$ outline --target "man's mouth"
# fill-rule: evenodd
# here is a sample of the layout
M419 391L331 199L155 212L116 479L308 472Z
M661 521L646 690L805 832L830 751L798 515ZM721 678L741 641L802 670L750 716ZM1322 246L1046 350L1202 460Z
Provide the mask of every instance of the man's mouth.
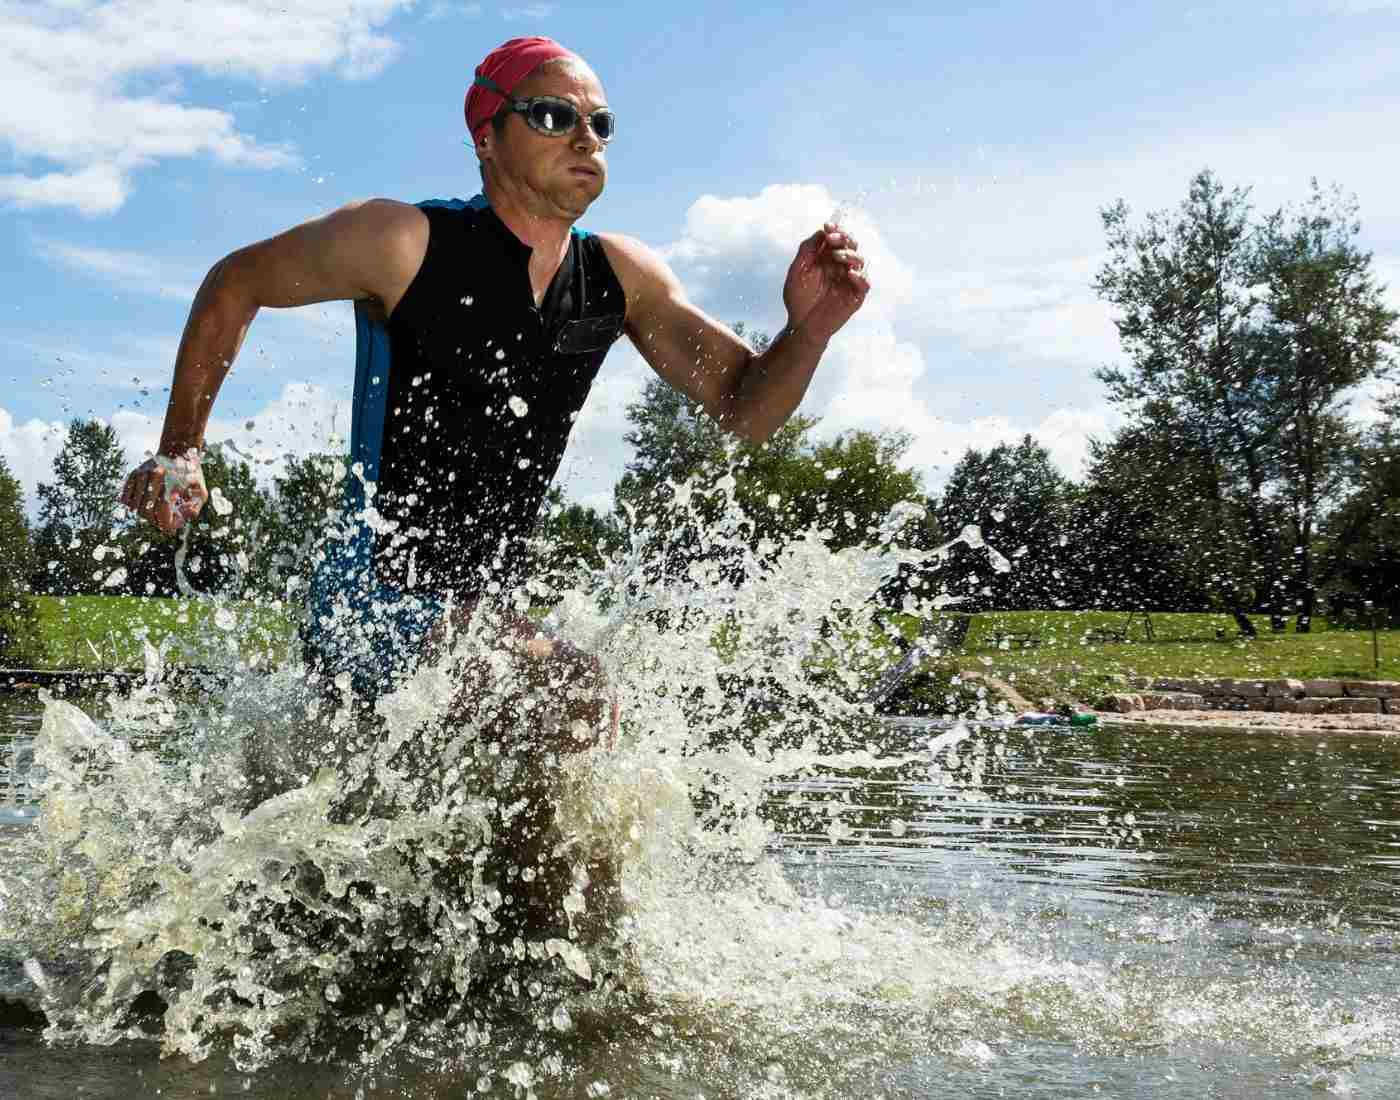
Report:
M598 170L589 166L573 166L568 170L573 174L586 176L590 178L597 178L601 175Z

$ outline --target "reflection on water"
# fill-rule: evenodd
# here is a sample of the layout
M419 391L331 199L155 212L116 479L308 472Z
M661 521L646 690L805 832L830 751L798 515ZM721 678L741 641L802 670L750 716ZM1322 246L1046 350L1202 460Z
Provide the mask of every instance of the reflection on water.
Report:
M793 859L896 867L928 877L928 887L941 896L953 895L970 875L982 889L1000 885L1011 891L1071 889L1075 907L1162 898L1200 898L1219 916L1312 922L1340 919L1355 927L1400 928L1400 739L1345 733L1272 735L1238 730L1105 727L1094 730L1009 730L993 744L975 785L932 784L917 769L836 773L774 786L770 805ZM908 720L891 724L891 737L920 737L922 723ZM842 823L835 844L830 822Z
M218 1055L201 1064L157 1060L149 1042L48 1050L33 1034L0 1033L0 1095L21 1097L237 1095L331 1097L506 1096L1079 1096L1093 1094L1168 1097L1343 1094L1386 1097L1400 1090L1400 741L1351 735L1273 736L1233 731L1128 728L979 732L930 763L917 750L940 731L916 720L887 724L882 754L898 764L808 769L766 783L762 813L775 829L771 848L800 897L763 915L750 895L727 894L722 878L693 894L687 920L706 929L695 941L745 994L729 1003L684 994L575 1010L554 1051L564 1069L551 1080L484 1078L475 1053L427 1035L371 1068L277 1064L256 1074L241 1074ZM534 1025L526 1018L492 1033L493 1054L528 1048ZM35 714L10 711L9 729L31 726Z
M39 729L39 713L33 701L24 697L0 693L0 828L29 821L34 813L31 785L33 756L32 742Z

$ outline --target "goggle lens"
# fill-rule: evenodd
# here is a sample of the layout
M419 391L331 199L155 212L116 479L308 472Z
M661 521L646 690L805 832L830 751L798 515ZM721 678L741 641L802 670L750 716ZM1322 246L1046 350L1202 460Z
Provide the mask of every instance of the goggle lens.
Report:
M531 125L539 131L555 136L562 136L572 132L577 125L579 117L578 110L565 100L530 100L527 116ZM590 125L599 140L605 143L611 140L615 132L615 115L610 109L598 109L588 116Z

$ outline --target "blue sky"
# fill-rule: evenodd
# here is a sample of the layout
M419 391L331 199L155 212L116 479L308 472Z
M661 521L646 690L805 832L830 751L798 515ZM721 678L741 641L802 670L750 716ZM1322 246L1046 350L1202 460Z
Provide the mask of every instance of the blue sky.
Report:
M702 306L721 318L779 327L781 278L795 243L841 203L871 256L876 293L830 352L804 406L825 428L901 426L916 434L911 457L934 486L965 448L1034 432L1074 474L1088 438L1114 423L1091 372L1116 354L1111 321L1088 287L1103 246L1097 210L1122 195L1139 211L1177 203L1194 171L1210 165L1229 182L1253 186L1261 209L1302 198L1313 175L1358 194L1366 243L1393 287L1400 287L1400 0L1293 0L1255 4L806 4L710 3L668 8L651 3L498 5L396 0L0 0L0 333L6 350L0 395L0 449L29 490L45 476L68 416L93 414L115 425L134 461L155 441L176 345L193 290L211 264L230 250L357 197L471 195L478 179L460 116L465 83L482 54L512 34L548 33L592 61L620 118L608 189L584 224L635 235L663 250ZM345 423L353 353L347 305L261 314L216 406L210 439L228 438L274 473L281 456L323 446ZM635 353L620 347L609 360L577 430L562 474L571 495L602 505L625 457L623 411L647 377Z

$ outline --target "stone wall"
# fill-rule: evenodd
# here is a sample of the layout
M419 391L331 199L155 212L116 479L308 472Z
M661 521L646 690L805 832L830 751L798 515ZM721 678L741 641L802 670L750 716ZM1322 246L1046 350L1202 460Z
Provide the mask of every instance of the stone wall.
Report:
M1098 710L1122 713L1141 710L1239 710L1305 714L1400 714L1400 681L1376 681L1271 679L1267 680L1154 678L1135 681L1133 691L1112 694L1101 700Z

